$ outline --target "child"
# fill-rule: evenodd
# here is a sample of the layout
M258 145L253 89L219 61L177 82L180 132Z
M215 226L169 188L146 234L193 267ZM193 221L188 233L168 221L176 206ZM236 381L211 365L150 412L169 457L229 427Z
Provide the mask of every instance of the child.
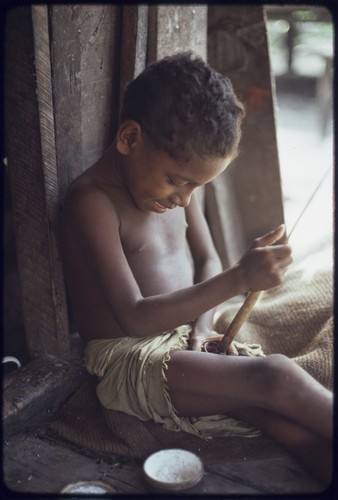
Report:
M284 272L291 261L291 250L287 244L270 245L284 237L284 226L255 240L238 264L223 272L206 223L194 191L220 175L236 156L244 111L228 80L191 53L179 53L151 65L128 86L124 99L119 128L114 142L99 160L72 183L65 199L62 235L64 267L73 314L78 331L86 344L85 359L87 369L100 379L96 392L103 406L162 423L169 429L180 429L200 435L256 435L259 428L301 459L305 465L327 484L330 479L331 463L330 444L333 432L331 393L289 359L281 355L257 356L247 347L247 356L224 356L200 351L203 341L216 335L213 331L214 308L231 297L251 291L265 290L280 284ZM230 346L228 354L236 354L235 346Z

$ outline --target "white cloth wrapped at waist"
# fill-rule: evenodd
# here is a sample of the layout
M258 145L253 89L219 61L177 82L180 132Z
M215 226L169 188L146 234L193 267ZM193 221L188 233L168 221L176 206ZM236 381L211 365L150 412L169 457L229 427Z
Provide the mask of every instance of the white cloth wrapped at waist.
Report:
M163 333L141 338L129 337L122 337L115 339L104 339L89 341L85 351L85 364L88 372L98 377L97 394L99 400L105 408L120 411L137 417L143 420L153 420L157 423L163 424L167 430L177 431L181 430L205 438L219 436L237 436L256 437L260 432L244 423L225 415L217 415L202 417L179 417L171 402L168 390L166 375L167 365L172 351L188 349L189 337L192 326L188 324ZM234 341L240 354L252 356L265 356L257 344L247 345Z

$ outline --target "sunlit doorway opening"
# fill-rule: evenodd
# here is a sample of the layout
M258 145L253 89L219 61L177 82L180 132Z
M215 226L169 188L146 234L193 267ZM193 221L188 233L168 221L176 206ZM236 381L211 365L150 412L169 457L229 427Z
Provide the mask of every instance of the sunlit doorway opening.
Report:
M319 185L319 189L299 221L290 239L295 257L307 255L312 248L318 250L326 246L333 248L333 210L334 163L333 154L334 147L333 130L333 84L332 79L333 57L333 22L328 10L320 7L301 7L295 6L266 6L268 38L271 68L276 88L275 114L286 226L290 232L306 204Z

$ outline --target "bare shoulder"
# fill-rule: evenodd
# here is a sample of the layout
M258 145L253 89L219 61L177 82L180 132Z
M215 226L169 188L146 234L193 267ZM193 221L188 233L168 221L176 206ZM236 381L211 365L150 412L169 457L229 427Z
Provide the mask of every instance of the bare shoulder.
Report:
M89 198L97 198L106 197L107 195L102 187L96 178L85 172L72 181L72 182L69 186L66 193L65 202L65 207L71 207L75 204Z
M63 225L69 224L78 229L83 225L89 224L93 225L97 224L101 225L101 223L119 225L119 218L115 207L113 194L107 190L104 186L94 178L89 175L82 174L72 182L67 191L64 203L63 212Z

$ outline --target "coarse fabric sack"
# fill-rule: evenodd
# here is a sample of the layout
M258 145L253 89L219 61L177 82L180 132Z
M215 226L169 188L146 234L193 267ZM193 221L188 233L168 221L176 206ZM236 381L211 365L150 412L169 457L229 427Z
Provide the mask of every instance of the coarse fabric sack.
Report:
M242 342L254 342L260 344L265 354L278 353L284 354L293 360L327 388L332 389L333 385L334 364L333 353L333 333L334 329L333 308L333 272L332 251L329 245L322 249L294 262L285 274L282 285L262 293L261 297L253 309L248 319L237 334L236 339ZM224 304L219 308L215 318L215 331L224 334L243 301Z

